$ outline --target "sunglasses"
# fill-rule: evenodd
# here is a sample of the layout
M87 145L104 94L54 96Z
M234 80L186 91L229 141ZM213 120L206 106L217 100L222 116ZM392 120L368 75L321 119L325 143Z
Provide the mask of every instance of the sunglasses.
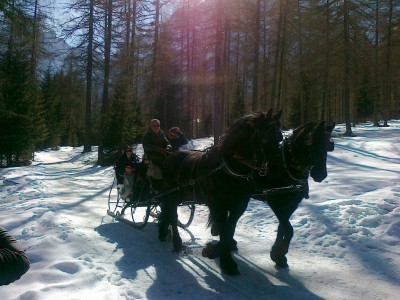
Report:
M160 127L160 125L152 125L152 127Z
M126 149L125 152L132 152L132 150L130 149Z

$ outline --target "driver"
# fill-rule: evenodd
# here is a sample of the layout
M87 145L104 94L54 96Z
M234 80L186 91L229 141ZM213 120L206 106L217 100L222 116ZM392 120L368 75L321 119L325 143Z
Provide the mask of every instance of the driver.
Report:
M160 121L157 119L152 119L149 124L149 129L145 134L142 141L144 151L149 161L149 166L147 175L151 178L152 183L152 187L156 190L161 190L162 182L161 183L162 176L161 171L161 167L167 153L171 151L171 145L164 133L160 128Z

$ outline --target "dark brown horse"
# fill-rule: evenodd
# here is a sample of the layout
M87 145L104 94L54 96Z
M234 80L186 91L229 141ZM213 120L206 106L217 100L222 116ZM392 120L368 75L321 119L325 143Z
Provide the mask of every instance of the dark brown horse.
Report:
M220 254L221 267L228 275L235 275L239 273L237 266L231 255L231 242L237 222L246 209L251 195L255 192L254 176L265 177L268 163L280 156L279 144L282 140L279 121L281 113L273 116L270 110L268 114L256 113L245 116L234 123L218 143L205 152L193 151L179 151L166 158L162 168L165 191L176 191L167 193L167 196L163 203L159 226L159 237L162 241L166 239L169 224L172 228L172 238L175 251L179 251L183 248L178 229L177 206L186 197L195 197L197 202L203 201L209 208L213 219L219 228L221 249Z
M257 195L253 195L253 197L261 200L266 200L278 219L279 223L276 239L270 253L271 259L276 263L277 267L283 268L288 267L286 255L293 235L293 228L289 220L303 198L308 198L308 181L309 175L316 182L322 182L327 176L327 170L326 166L327 156L327 152L334 151L334 143L331 138L331 133L335 126L334 123L328 125L324 122L317 123L308 123L295 129L291 135L282 142L282 153L283 163L272 163L268 165L268 173L266 177L258 177L256 178L260 187L265 188L264 193Z

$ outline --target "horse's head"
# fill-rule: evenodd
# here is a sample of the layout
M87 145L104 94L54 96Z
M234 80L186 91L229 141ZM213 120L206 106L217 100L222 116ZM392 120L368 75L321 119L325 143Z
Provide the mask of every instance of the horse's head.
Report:
M221 147L224 157L232 167L238 171L240 168L266 169L266 164L280 157L280 150L279 145L283 138L282 138L280 119L282 112L272 115L272 109L267 113L256 112L245 116L233 123L222 139L222 143Z
M258 118L254 120L254 134L252 143L253 147L253 152L259 155L264 155L265 157L264 161L269 162L280 158L280 142L284 139L281 130L281 124L280 119L283 111L279 111L276 115L272 115L272 109L270 109L267 114L261 113Z
M293 132L293 137L294 135L292 150L298 162L304 167L310 168L310 176L317 182L322 182L327 176L326 162L327 158L327 152L330 152L334 150L334 143L331 138L331 133L335 126L335 123L328 124L324 121L317 124L315 123L308 123L300 127Z

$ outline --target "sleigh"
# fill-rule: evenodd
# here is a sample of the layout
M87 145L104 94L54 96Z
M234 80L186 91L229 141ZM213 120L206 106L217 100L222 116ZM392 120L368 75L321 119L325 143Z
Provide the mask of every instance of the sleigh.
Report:
M148 222L157 222L161 211L162 199L173 191L160 192L154 189L151 183L151 178L147 175L149 166L148 161L145 159L135 165L134 170L128 174L124 174L124 188L120 188L115 177L110 188L108 198L108 207L107 214L119 221L126 223L137 229L141 229L145 227ZM184 228L189 227L193 220L195 211L195 204L200 204L193 200L187 200L180 204L178 213L179 217L178 223L180 227Z

